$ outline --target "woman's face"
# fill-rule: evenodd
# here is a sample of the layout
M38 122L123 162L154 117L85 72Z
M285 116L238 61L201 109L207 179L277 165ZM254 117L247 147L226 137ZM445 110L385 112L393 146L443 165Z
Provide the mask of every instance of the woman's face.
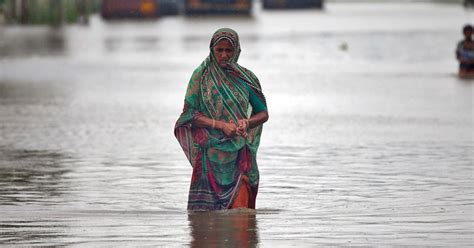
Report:
M234 52L234 50L229 40L225 39L223 39L217 43L213 48L213 52L215 57L216 58L218 63L221 64L228 61L233 56Z

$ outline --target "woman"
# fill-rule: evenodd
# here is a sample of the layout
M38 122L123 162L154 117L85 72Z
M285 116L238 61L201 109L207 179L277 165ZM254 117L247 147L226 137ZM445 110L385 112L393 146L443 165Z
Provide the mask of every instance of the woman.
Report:
M256 156L262 130L262 125L268 118L266 103L260 84L256 76L249 70L241 66L237 62L241 51L237 33L233 29L224 28L216 31L213 36L210 43L210 54L193 73L188 85L183 111L176 123L174 133L192 166L193 170L188 201L188 210L215 210L235 208L255 208L255 202L258 189L259 173L256 161Z

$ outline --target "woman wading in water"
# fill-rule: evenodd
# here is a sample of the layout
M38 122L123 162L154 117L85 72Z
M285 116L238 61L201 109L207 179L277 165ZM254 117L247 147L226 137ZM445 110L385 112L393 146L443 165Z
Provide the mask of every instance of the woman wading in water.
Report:
M215 210L237 208L254 208L259 185L259 173L256 160L256 156L262 131L262 124L268 120L266 101L257 77L249 70L241 66L237 62L241 51L237 33L233 29L224 28L216 31L212 37L210 44L210 54L193 73L186 92L183 111L176 123L174 133L185 153L193 168L188 201L188 210Z

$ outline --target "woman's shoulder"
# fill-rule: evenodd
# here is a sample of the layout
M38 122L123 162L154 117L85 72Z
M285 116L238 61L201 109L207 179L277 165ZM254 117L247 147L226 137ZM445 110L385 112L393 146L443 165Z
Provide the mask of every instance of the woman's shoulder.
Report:
M250 77L254 80L257 80L258 82L258 77L249 69L245 67L241 66L240 66L242 70L242 72L246 74L246 75Z
M240 66L241 71L244 75L244 77L252 86L260 91L262 91L262 88L260 82L258 78L251 70L244 67Z
M209 67L208 66L208 62L209 63L207 59L203 60L194 70L193 73L199 73L205 70L205 68Z
M193 70L192 77L194 79L200 79L204 74L206 70L208 64L207 60L204 60L202 63Z

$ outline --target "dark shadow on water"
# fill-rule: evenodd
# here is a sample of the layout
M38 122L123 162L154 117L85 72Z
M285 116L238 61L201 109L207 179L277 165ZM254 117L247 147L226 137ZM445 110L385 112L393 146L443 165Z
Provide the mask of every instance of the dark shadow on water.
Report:
M57 241L68 237L63 232L69 227L63 223L53 220L41 219L39 220L28 220L0 221L0 228L2 231L2 239L0 239L0 244L3 244L7 246L18 246L18 245L27 247L36 246L53 246L51 241Z
M253 210L241 209L236 210L199 212L190 212L188 215L189 224L191 228L191 234L192 240L190 246L194 248L207 247L237 247L245 248L258 247L259 240L258 237L258 230L256 218L256 212Z
M67 186L62 179L64 174L70 171L65 165L70 157L64 154L53 151L2 149L0 146L0 205L15 205L21 202L29 204L38 202L42 202L48 204L54 204L56 199L60 198L61 194L66 190Z

